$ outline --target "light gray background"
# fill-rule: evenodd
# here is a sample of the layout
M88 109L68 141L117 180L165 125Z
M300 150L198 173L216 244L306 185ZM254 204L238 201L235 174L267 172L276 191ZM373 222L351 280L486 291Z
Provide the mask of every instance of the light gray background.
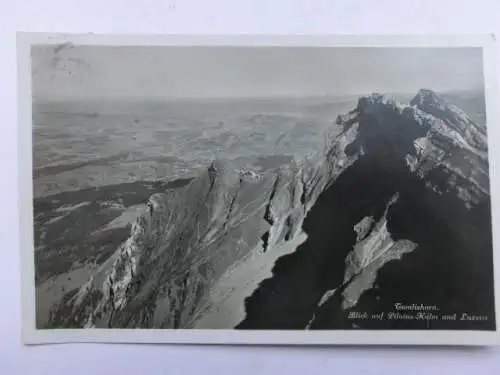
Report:
M0 10L0 114L2 131L0 153L2 180L0 187L2 200L0 235L1 240L0 285L3 305L0 315L0 373L11 374L157 374L264 374L345 373L350 375L363 374L439 374L444 371L451 374L500 374L500 349L354 348L198 347L156 345L143 346L125 345L59 345L32 347L22 347L20 343L20 288L17 211L16 130L16 94L15 30L29 31L119 33L227 34L232 33L289 34L356 33L479 33L494 32L500 37L500 2L493 0L460 1L456 0L415 0L410 2L398 0L342 0L332 1L310 0L225 0L169 0L84 0L15 0Z
M53 46L37 46L32 49L33 69L32 80L33 84L32 93L36 98L62 100L95 99L99 97L110 99L150 99L204 97L204 98L329 95L335 96L363 94L375 90L392 93L416 92L423 87L439 90L483 89L482 52L480 48L333 48L315 48L305 52L304 48L273 48L181 47L158 48L126 46L77 46L68 51L54 51ZM61 62L53 63L59 57ZM71 65L65 68L69 60Z

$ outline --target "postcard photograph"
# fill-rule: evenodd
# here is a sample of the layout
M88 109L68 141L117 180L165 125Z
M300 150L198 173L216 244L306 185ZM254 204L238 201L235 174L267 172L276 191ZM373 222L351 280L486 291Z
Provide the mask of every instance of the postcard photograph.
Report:
M71 341L297 343L313 342L316 333L323 343L352 342L345 337L356 337L357 343L371 343L385 333L406 338L456 334L448 343L468 344L467 333L483 342L497 337L489 137L494 117L489 105L496 96L490 90L486 46L481 43L432 43L373 43L361 37L351 43L252 43L166 43L152 37L148 43L126 42L126 37L25 38L19 53L20 121L24 184L21 200L23 235L23 326L25 342Z

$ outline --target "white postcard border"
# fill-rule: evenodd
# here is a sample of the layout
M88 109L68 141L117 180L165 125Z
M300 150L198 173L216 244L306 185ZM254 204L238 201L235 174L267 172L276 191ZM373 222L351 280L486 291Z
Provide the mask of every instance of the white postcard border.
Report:
M500 188L500 176L494 171L500 150L494 140L500 138L500 106L496 68L495 37L491 35L388 35L286 36L244 35L222 36L171 35L81 34L27 33L21 32L17 34L18 76L18 185L20 229L22 325L22 342L26 344L93 342L108 343L155 343L212 344L340 345L462 345L487 346L500 344L498 329L500 325L500 278L498 267L494 267L494 278L497 331L380 330L340 330L318 331L251 330L147 329L36 329L35 318L36 308L34 274L33 191L32 168L32 116L30 47L34 44L50 44L71 43L77 45L130 46L134 45L155 46L261 46L402 47L483 47L483 57L490 170L494 255L494 265L500 265L499 220L500 195L494 187Z

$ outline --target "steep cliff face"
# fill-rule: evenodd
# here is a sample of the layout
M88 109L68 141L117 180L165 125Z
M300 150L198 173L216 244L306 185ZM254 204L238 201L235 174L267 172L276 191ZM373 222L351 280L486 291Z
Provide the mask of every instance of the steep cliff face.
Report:
M359 154L345 155L345 147L356 137L357 129L353 127L328 143L324 151L303 160L293 160L289 165L260 175L251 171L239 171L223 161L214 161L203 174L191 182L186 188L153 195L143 213L133 225L130 237L81 289L66 296L65 301L52 312L51 326L86 327L132 327L185 328L193 326L205 308L212 288L225 271L243 258L257 246L261 252L270 251L284 242L294 240L300 233L303 220L319 195L338 174L355 162Z
M347 148L348 153L363 149L363 155L322 193L304 221L303 228L308 238L294 253L280 259L273 270L274 276L264 281L246 303L247 315L239 328L321 329L365 327L384 328L429 328L426 321L352 321L347 318L350 309L375 312L393 310L396 302L435 304L447 312L468 311L491 315L493 311L491 227L489 209L488 163L484 148L478 148L457 130L462 122L453 117L438 118L413 105L403 105L385 96L375 94L360 99L356 109L336 121L346 129L357 125L359 135ZM491 329L495 321L484 322L438 322L432 324L438 328L470 329L474 328ZM439 108L448 105L434 94L430 105ZM481 289L481 293L471 292L472 284ZM412 102L418 102L421 91Z
M51 327L102 327L193 328L206 309L220 278L252 252L263 255L295 240L304 231L308 239L294 252L278 259L271 278L265 279L245 303L246 314L238 328L297 328L352 327L344 321L344 312L358 305L373 289L386 265L403 263L409 254L437 251L425 231L415 227L429 214L430 221L447 227L439 245L451 247L458 243L458 231L473 221L470 216L479 212L480 227L474 240L465 240L457 252L462 266L474 241L482 239L483 261L487 259L490 230L484 216L484 205L489 205L488 167L485 135L458 109L441 101L434 93L422 90L408 106L378 94L360 98L356 109L336 121L344 130L332 140L327 135L325 148L314 155L260 175L249 171L241 172L223 161L216 161L201 175L184 188L151 196L143 213L133 226L130 237L83 287L68 294L62 304L52 314ZM406 211L412 200L432 209L413 216ZM390 291L384 301L389 304L398 294ZM471 303L488 304L489 298ZM443 256L456 257L450 249ZM435 265L436 272L442 264L440 260ZM474 282L475 273L467 281Z

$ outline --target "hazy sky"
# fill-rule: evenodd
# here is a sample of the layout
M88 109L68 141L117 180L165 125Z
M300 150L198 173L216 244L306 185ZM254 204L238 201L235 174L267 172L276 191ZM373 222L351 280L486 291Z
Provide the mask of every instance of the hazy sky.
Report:
M67 46L62 48L54 46L37 46L32 49L33 93L36 98L146 98L263 96L288 95L329 95L364 94L375 91L386 92L414 92L423 87L439 91L458 89L483 88L482 58L481 49L467 48L347 48L245 47L153 47Z

